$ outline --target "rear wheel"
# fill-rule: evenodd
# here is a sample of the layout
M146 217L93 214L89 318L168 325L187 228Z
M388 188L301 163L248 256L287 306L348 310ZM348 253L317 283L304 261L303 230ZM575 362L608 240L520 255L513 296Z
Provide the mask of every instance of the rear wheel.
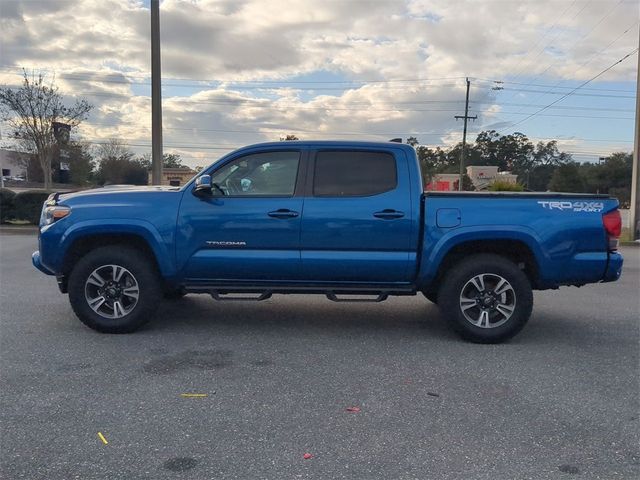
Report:
M476 343L500 343L513 337L524 327L531 314L533 302L532 289L528 278L514 263L503 257L492 254L483 254L469 257L454 265L445 279L439 292L438 303L453 327L463 338Z
M111 246L95 249L80 259L71 272L69 279L69 296L72 307L79 319L86 325L95 330L106 333L130 333L149 321L161 298L162 292L155 267L148 259L137 250L120 246Z

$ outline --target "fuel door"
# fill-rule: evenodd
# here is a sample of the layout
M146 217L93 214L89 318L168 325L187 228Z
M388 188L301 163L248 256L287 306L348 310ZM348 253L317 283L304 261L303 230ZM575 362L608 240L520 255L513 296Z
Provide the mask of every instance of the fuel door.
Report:
M451 228L459 226L461 222L461 213L459 209L449 208L444 208L442 209L438 209L436 213L436 223L439 228Z

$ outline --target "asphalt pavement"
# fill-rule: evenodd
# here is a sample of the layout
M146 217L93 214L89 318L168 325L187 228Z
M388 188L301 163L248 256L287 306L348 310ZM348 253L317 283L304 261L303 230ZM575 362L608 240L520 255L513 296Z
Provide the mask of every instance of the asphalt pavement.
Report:
M265 302L216 303L208 297L192 295L162 304L150 325L132 335L103 335L84 327L73 315L66 296L59 293L54 279L40 274L30 265L30 253L37 247L34 235L0 235L0 478L9 480L20 479L343 479L634 479L640 477L639 378L640 248L622 249L627 261L620 282L535 293L534 316L523 332L505 345L478 345L462 342L447 327L437 308L421 296L393 298L381 304L335 304L319 296L276 296Z

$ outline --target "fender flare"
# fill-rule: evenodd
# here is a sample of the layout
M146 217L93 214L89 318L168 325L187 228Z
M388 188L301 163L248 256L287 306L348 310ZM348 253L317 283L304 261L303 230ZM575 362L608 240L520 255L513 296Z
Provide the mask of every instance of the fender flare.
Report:
M176 271L174 257L169 250L166 239L165 241L153 224L144 220L136 219L115 219L110 219L88 220L77 223L71 226L62 236L60 242L60 249L66 253L76 240L86 237L91 236L127 234L139 236L147 243L155 258L161 273L164 277L170 277L175 275Z
M424 249L422 253L422 261L418 275L417 284L422 286L430 284L435 278L442 262L448 253L455 247L468 242L492 240L506 240L518 241L526 245L532 253L533 258L537 265L539 272L544 271L546 265L550 260L540 247L541 240L534 230L524 226L502 225L482 225L457 228L449 231L440 238L432 248ZM429 238L425 238L425 244L429 246Z

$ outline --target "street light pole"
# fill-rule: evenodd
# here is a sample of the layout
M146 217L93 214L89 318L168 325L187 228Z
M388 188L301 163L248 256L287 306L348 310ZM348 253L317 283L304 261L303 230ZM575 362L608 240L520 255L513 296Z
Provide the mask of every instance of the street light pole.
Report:
M162 181L163 148L162 131L162 111L161 88L161 66L160 43L159 1L159 0L151 0L150 4L151 16L151 84L152 106L152 185L160 185Z
M631 199L630 212L630 222L631 238L635 240L640 239L640 187L640 167L639 163L640 149L640 72L640 51L638 51L637 89L636 100L636 112L635 121L634 144L633 163L632 178ZM639 38L639 48L640 46L640 36Z

